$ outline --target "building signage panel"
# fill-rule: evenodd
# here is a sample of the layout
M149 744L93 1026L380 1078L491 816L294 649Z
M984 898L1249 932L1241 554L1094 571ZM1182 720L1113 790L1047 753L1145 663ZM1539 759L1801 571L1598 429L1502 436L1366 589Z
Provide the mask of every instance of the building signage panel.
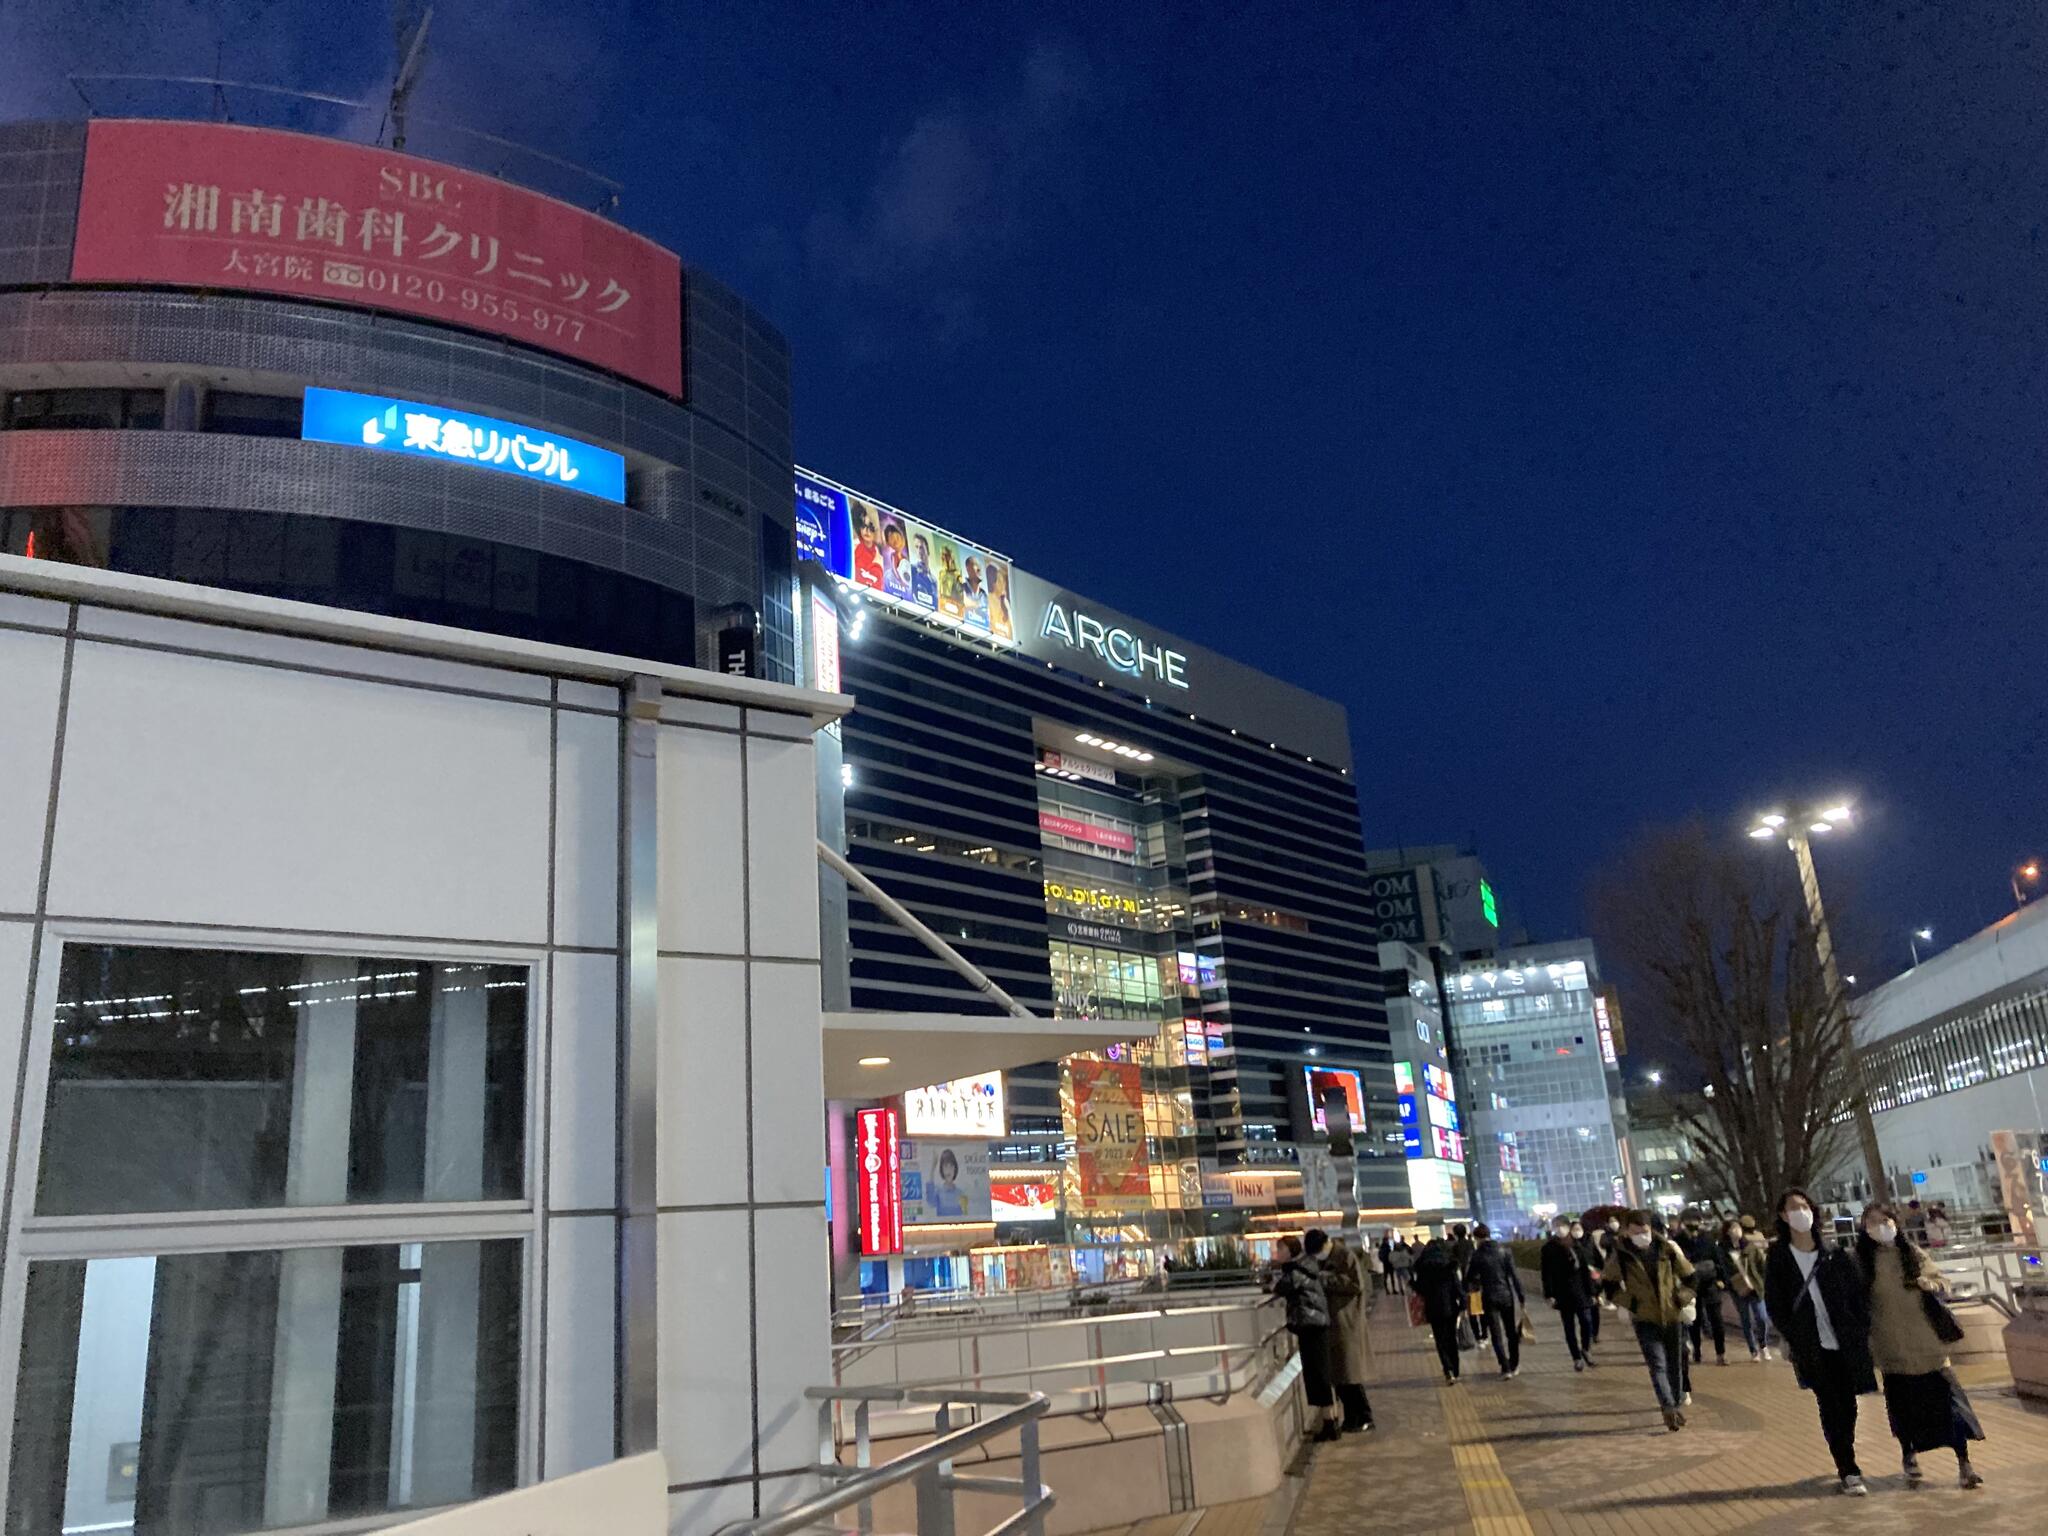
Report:
M994 1177L991 1183L991 1218L998 1223L1041 1223L1058 1221L1060 1217L1058 1181L1047 1178Z
M898 1116L892 1108L873 1108L856 1112L856 1160L859 1221L862 1253L867 1256L884 1256L902 1253L902 1213L900 1201L901 1152Z
M1041 756L1041 761L1048 772L1068 774L1080 779L1112 786L1116 784L1116 772L1108 766L1089 759L1046 750Z
M904 1095L904 1134L911 1137L924 1136L996 1138L1007 1134L1003 1078L999 1072L972 1076L911 1090Z
M1046 604L1037 626L1039 638L1078 651L1091 654L1117 671L1139 681L1154 681L1178 689L1189 689L1187 655L1154 642L1116 621L1109 621L1057 600Z
M434 459L566 487L616 503L625 501L625 460L619 454L536 427L419 402L310 386L304 393L302 439Z
M1048 916L1049 935L1056 940L1093 945L1120 947L1134 942L1135 936L1130 930L1056 916Z
M839 615L836 605L823 593L813 590L811 601L811 686L820 691L834 693L841 691L841 665Z
M907 1223L936 1223L991 1220L991 1204L988 1149L986 1141L952 1141L904 1138L900 1145L902 1219Z
M819 560L835 577L876 600L1007 646L1016 642L1012 569L1007 559L979 545L799 470L795 480L799 553Z
M1073 908L1078 908L1111 920L1135 925L1142 916L1141 902L1133 895L1103 888L1070 885L1059 881L1044 881L1044 893L1049 902Z
M1596 992L1592 998L1595 1023L1601 1056L1607 1066L1618 1066L1618 1056L1607 995Z
M1272 1174L1238 1171L1203 1173L1201 1181L1204 1206L1221 1206L1255 1209L1273 1209L1277 1207L1276 1177Z
M490 177L396 152L301 134L218 123L102 119L90 123L71 272L72 281L139 283L252 291L373 308L488 332L623 375L672 396L683 393L681 267L676 255L592 213Z
M1075 1058L1066 1063L1071 1130L1075 1147L1075 1176L1081 1207L1084 1211L1132 1209L1149 1203L1149 1159L1146 1142L1140 1069L1134 1064Z
M1136 840L1132 833L1100 826L1078 819L1041 810L1038 815L1040 831L1128 855L1135 854Z
M1416 944L1433 943L1437 937L1435 924L1428 919L1433 916L1433 900L1426 900L1421 870L1410 869L1369 874L1365 907L1368 928L1380 941L1398 941Z

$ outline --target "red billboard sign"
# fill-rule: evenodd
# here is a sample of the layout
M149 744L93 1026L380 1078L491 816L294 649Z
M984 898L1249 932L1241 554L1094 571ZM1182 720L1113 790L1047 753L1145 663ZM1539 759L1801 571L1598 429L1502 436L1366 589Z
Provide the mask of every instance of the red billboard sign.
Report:
M1112 1210L1144 1205L1150 1196L1149 1165L1140 1070L1135 1064L1072 1058L1066 1065L1070 1093L1078 1192L1083 1210Z
M856 1167L858 1187L858 1207L862 1254L869 1256L895 1255L903 1252L900 1133L897 1114L892 1108L858 1110L856 1118Z
M1135 838L1133 834L1092 824L1081 820L1040 810L1038 819L1041 830L1074 840L1081 841L1129 854L1135 851Z
M364 306L485 331L604 368L677 397L682 393L681 274L677 256L591 213L486 176L404 154L300 134L213 123L99 120L90 124L71 275L77 282L127 282L244 290Z

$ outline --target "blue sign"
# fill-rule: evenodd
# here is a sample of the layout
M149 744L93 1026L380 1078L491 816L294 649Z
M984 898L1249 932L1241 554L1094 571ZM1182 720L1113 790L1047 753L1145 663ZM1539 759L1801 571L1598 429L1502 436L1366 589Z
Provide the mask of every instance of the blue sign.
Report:
M1923 1171L1914 1171L1911 1176L1912 1183L1916 1185L1924 1185L1927 1181L1927 1174Z
M841 580L853 580L853 545L848 498L844 492L799 470L795 482L796 530L798 557L814 559Z
M616 503L625 502L625 460L618 454L537 428L412 401L312 387L305 391L302 430L303 440L348 445L466 464L573 489Z

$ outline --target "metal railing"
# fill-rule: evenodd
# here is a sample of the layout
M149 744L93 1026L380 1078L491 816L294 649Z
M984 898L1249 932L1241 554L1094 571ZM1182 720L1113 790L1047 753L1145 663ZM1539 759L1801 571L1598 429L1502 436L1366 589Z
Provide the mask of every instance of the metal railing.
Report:
M1054 1415L1091 1414L1197 1398L1220 1402L1258 1390L1292 1357L1293 1343L1277 1300L1258 1299L1102 1315L916 1330L844 1342L834 1347L834 1379L848 1392L890 1388L926 1391L1024 1389L1045 1395ZM840 1440L860 1433L841 1413ZM891 1413L887 1434L909 1432Z
M795 1533L847 1529L832 1518L851 1508L855 1513L854 1531L873 1536L875 1497L905 1483L914 1485L917 1536L956 1536L954 1493L965 1492L1018 1497L1021 1506L986 1532L984 1536L1044 1536L1046 1514L1056 1501L1041 1479L1037 1421L1049 1411L1048 1399L1038 1393L937 1390L896 1387L812 1388L805 1395L819 1404L819 1479L829 1486L820 1494L783 1512L725 1526L718 1536L791 1536ZM878 1466L872 1465L871 1409L878 1403L892 1406L913 1405L933 1409L933 1439ZM959 1454L997 1439L1014 1429L1019 1433L1019 1477L964 1476L953 1470ZM854 1412L853 1465L839 1461L838 1412L849 1405ZM955 1427L954 1410L967 1409L970 1421Z
M2048 1296L2048 1250L2008 1243L1953 1245L1928 1250L1928 1257L1948 1283L1952 1296L1959 1301L1983 1301L2010 1317L2018 1315L2027 1299Z
M964 1288L899 1293L886 1296L863 1296L858 1303L840 1307L834 1312L833 1325L844 1334L858 1330L865 1336L880 1326L904 1327L933 1321L956 1322L971 1319L1099 1315L1110 1312L1156 1308L1180 1299L1209 1298L1240 1294L1248 1297L1262 1292L1258 1270L1207 1271L1191 1270L1174 1274L1169 1284L1161 1285L1158 1278L1118 1280L1066 1287L986 1293Z

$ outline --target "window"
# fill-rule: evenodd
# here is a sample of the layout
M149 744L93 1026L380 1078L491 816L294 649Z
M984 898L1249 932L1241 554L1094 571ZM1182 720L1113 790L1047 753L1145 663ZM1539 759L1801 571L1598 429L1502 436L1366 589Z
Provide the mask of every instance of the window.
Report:
M111 388L77 388L18 392L7 397L0 409L0 426L19 429L71 430L80 429L157 429L163 424L164 395L162 390Z
M41 1215L515 1199L523 1195L528 974L523 966L75 944L63 950L36 1205Z
M114 1531L204 1536L454 1503L509 1489L516 1482L520 1361L521 1243L491 1240L35 1261L28 1272L7 1525L10 1534Z
M300 396L283 397L214 390L206 398L206 427L208 431L249 435L297 438L301 436L303 404Z

